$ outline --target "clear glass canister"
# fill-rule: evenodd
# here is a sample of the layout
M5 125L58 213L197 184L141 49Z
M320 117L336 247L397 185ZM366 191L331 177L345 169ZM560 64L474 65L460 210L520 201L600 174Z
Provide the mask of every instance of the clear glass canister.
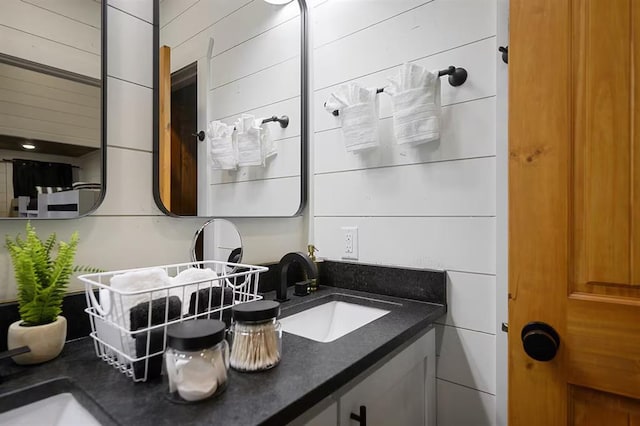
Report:
M256 301L235 305L232 309L233 322L229 331L232 342L230 360L230 365L234 370L245 372L263 371L275 367L280 362L282 350L282 330L277 318L280 312L280 303L273 301Z
M228 377L227 373L229 366L229 348L225 338L225 323L217 320L193 320L172 325L167 328L167 348L165 352L165 364L168 382L168 396L171 401L181 403L188 403L195 402L215 396L223 392L227 385Z

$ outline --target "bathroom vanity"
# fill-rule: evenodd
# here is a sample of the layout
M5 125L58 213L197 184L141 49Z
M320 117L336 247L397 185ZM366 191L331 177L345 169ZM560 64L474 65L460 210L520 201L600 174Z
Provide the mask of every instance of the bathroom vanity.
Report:
M276 368L261 373L245 374L230 371L228 388L219 398L192 405L176 405L166 399L166 384L161 380L136 384L96 357L92 340L85 338L67 343L62 355L52 362L34 367L21 367L3 360L0 381L0 395L52 379L66 376L117 422L124 425L197 424L300 424L327 425L348 424L351 414L360 415L360 406L366 407L369 424L423 424L434 424L435 340L432 323L447 311L443 305L325 286L313 294L302 298L294 297L282 306L282 318L328 301L346 300L364 305L385 306L389 313L331 342L323 343L285 332L283 336L283 359ZM0 409L6 399L0 396Z

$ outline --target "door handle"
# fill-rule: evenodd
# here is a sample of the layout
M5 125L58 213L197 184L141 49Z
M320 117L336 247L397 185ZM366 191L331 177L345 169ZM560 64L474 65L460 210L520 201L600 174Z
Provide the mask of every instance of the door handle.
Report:
M362 405L359 408L359 414L351 413L350 415L350 419L355 420L360 423L360 426L366 426L367 422L366 415L366 406Z
M557 332L548 324L541 322L530 322L523 327L521 335L524 351L533 359L544 362L552 360L555 356L560 346L560 338Z

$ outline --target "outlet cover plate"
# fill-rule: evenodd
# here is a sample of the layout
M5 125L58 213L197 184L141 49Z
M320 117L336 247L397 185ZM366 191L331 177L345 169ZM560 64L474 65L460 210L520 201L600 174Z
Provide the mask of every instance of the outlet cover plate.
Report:
M341 228L343 232L343 253L341 259L358 260L358 227L352 226L346 226Z

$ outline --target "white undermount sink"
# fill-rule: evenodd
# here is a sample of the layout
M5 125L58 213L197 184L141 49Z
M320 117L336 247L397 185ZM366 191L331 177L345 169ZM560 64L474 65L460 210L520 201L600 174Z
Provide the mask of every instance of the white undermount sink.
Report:
M61 393L14 409L0 414L0 424L19 426L45 425L60 426L71 425L98 426L102 424L83 407L78 402L71 393Z
M37 383L30 386L5 393L0 395L0 425L25 426L65 426L69 425L96 426L109 426L118 424L99 404L66 376Z
M331 342L389 313L391 311L342 301L331 301L295 314L280 320L284 331L293 334L323 343Z

